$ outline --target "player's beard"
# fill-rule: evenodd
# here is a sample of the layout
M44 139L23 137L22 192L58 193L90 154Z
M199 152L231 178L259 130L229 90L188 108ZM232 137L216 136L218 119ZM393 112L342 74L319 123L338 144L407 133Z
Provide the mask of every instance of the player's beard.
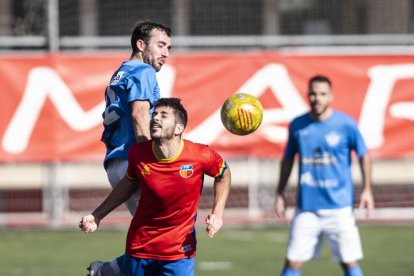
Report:
M313 115L318 117L324 114L328 109L328 105L324 105L320 104L320 107L317 107L317 104L313 105L312 104L311 111L311 112Z
M157 59L154 59L148 56L143 56L143 59L144 63L145 63L153 67L156 72L159 72L162 66L162 65L157 62Z
M163 128L158 128L159 132L154 133L153 131L151 134L151 136L154 141L159 143L163 141L167 141L172 139L174 136L174 128L164 130Z

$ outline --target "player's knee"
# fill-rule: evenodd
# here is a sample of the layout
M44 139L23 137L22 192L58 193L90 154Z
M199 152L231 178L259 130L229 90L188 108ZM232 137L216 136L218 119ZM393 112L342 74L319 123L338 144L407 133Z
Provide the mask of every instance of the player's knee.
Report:
M299 270L301 267L303 263L304 262L298 261L294 261L286 260L285 265L285 267L290 268L295 270Z

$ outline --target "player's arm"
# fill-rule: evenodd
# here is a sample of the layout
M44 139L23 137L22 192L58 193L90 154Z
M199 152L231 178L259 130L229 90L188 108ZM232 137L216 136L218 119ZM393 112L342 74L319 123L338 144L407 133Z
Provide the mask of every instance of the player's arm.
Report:
M143 100L137 100L132 102L131 103L131 108L132 112L131 114L135 136L137 143L145 141L150 139L150 126L149 128L150 120L150 105L149 101Z
M286 202L284 195L284 192L286 187L288 183L288 180L290 176L294 162L294 158L292 157L287 157L285 155L281 161L279 181L276 192L275 206L275 210L277 217L281 218L285 218Z
M99 225L100 221L113 210L127 200L138 188L139 185L137 180L131 180L125 176L115 188L111 192L103 202L90 214L83 217L79 224L79 228L86 233L90 233L95 231Z
M205 220L207 225L206 230L209 237L212 238L217 231L222 227L223 223L223 216L224 210L228 195L230 191L231 185L231 173L229 168L227 167L221 176L216 177L214 181L214 202L212 210Z
M360 208L364 208L364 206L367 210L366 214L368 218L371 214L371 213L374 208L374 200L372 191L371 172L371 160L369 155L365 154L359 158L359 164L362 176L363 186L363 188L360 199Z

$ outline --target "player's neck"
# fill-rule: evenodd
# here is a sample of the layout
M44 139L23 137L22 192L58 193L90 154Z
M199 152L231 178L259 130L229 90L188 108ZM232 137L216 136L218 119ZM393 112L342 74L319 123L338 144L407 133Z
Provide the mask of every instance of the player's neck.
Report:
M312 120L317 121L323 121L329 118L332 114L333 113L332 108L327 108L325 111L319 114L316 114L311 112L310 115L312 119Z
M142 62L143 62L143 58L141 53L139 52L131 56L130 60L136 60Z
M158 158L165 159L170 159L177 155L181 150L182 148L182 139L177 137L176 139L162 140L153 140L152 147L155 154Z

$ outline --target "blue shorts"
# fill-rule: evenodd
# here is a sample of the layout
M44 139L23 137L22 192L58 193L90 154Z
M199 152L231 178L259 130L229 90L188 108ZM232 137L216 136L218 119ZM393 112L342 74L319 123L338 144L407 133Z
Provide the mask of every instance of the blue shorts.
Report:
M172 261L167 261L151 259L146 259L134 258L126 254L125 254L117 258L118 265L123 275L128 276L194 276L194 258L188 258Z

